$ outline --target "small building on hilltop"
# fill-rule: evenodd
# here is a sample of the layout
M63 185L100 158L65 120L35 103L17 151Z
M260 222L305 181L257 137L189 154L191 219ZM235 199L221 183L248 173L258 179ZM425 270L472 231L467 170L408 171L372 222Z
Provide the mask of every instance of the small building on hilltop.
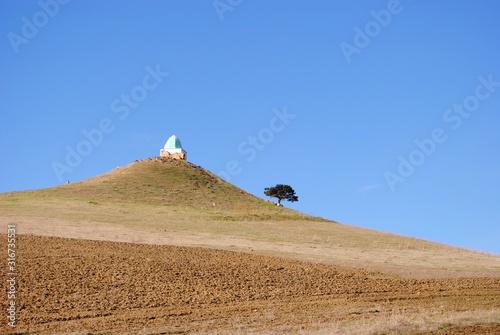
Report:
M187 153L182 147L182 145L179 139L176 135L172 135L167 141L165 144L164 148L160 150L160 156L163 157L169 157L175 159L179 159L186 160L187 154Z

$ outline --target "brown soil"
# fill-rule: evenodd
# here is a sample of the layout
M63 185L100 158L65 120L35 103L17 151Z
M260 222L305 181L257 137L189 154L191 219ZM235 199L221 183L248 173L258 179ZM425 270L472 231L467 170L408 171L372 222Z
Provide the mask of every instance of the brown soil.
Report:
M131 332L172 334L222 332L234 333L249 330L254 332L298 330L316 332L326 325L355 323L360 320L383 320L396 313L425 314L429 317L438 318L469 310L498 310L500 306L500 278L414 279L404 279L372 271L356 270L263 256L210 249L96 241L25 235L18 235L17 248L17 326L12 330L1 317L1 332L73 333L88 334ZM444 335L457 334L500 334L500 319L497 324L451 327L426 334ZM8 301L3 297L0 301L0 309L6 312ZM0 250L6 250L6 239L1 239ZM3 292L7 291L4 273L2 277Z

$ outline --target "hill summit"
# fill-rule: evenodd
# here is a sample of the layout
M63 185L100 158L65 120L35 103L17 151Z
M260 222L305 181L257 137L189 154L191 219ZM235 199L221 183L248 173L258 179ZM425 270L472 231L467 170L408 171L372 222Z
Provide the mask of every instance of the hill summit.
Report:
M168 211L172 220L176 215L188 217L194 215L199 219L217 220L221 219L228 220L316 220L325 221L325 219L310 216L290 209L278 207L274 203L255 196L227 182L213 173L199 166L184 160L167 157L152 157L135 161L124 166L120 166L106 173L80 181L54 187L28 192L40 198L60 199L78 201L86 203L106 205L115 204L142 204L155 207L161 207Z
M0 225L17 224L19 234L66 237L80 239L188 246L198 246L284 257L349 267L369 269L413 277L487 276L498 273L499 256L472 251L414 238L347 225L301 213L255 196L227 182L216 175L188 161L166 157L150 157L121 166L101 175L68 184L37 190L0 193Z

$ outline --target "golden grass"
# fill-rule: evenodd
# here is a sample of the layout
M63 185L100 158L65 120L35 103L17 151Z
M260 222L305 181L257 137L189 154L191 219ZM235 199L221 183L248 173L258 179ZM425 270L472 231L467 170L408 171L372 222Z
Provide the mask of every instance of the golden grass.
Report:
M17 222L19 233L66 237L145 243L202 246L270 255L358 268L366 268L411 277L500 276L500 256L463 249L403 236L345 225L333 221L307 215L287 208L279 207L252 195L226 182L210 172L188 162L163 159L157 157L135 162L90 179L56 187L31 191L0 193L0 227Z
M276 329L263 331L255 328L248 328L242 323L235 322L234 329L230 331L222 330L210 333L216 335L286 335L356 335L413 334L434 331L454 327L467 326L477 324L485 325L490 324L498 324L500 317L500 310L496 309L466 311L456 312L444 312L438 309L436 310L400 311L376 314L370 317L364 316L356 320L349 322L314 323L306 326L292 326L282 325ZM197 335L202 333L192 333Z

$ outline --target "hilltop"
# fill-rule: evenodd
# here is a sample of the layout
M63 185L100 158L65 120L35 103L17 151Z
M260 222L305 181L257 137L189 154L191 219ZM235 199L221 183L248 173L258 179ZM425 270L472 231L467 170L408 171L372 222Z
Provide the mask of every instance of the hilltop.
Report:
M186 161L152 157L121 166L101 175L73 183L43 189L0 194L0 226L16 225L16 332L94 334L122 333L159 334L323 334L388 334L436 335L496 333L500 330L499 315L500 256L462 249L419 239L351 226L278 206L238 188L199 166ZM7 311L9 300L2 299L0 309ZM0 323L0 332L13 331L4 323ZM7 250L7 238L0 240L0 249ZM5 277L0 288L6 292L8 283Z
M92 219L92 211L88 205L127 207L146 206L154 213L168 213L170 220L183 220L190 218L209 220L302 220L325 221L325 219L309 216L293 210L276 206L271 202L259 198L227 182L218 176L203 168L187 161L162 157L152 157L141 160L137 160L127 165L118 167L106 173L80 181L44 189L28 191L4 193L0 199L7 201L13 207L29 203L33 210L38 207L43 210L44 215L59 215L65 208L60 204L72 202L71 211L85 210ZM40 199L46 204L57 201L59 205L55 208L39 204Z
M199 246L277 256L354 268L366 268L411 277L500 276L499 256L449 246L409 237L341 224L334 221L308 215L283 207L279 207L270 202L255 196L225 181L216 175L190 162L160 157L151 157L118 167L104 174L73 183L38 190L0 193L0 224L18 223L20 233L50 236L155 244L166 244L184 246Z

